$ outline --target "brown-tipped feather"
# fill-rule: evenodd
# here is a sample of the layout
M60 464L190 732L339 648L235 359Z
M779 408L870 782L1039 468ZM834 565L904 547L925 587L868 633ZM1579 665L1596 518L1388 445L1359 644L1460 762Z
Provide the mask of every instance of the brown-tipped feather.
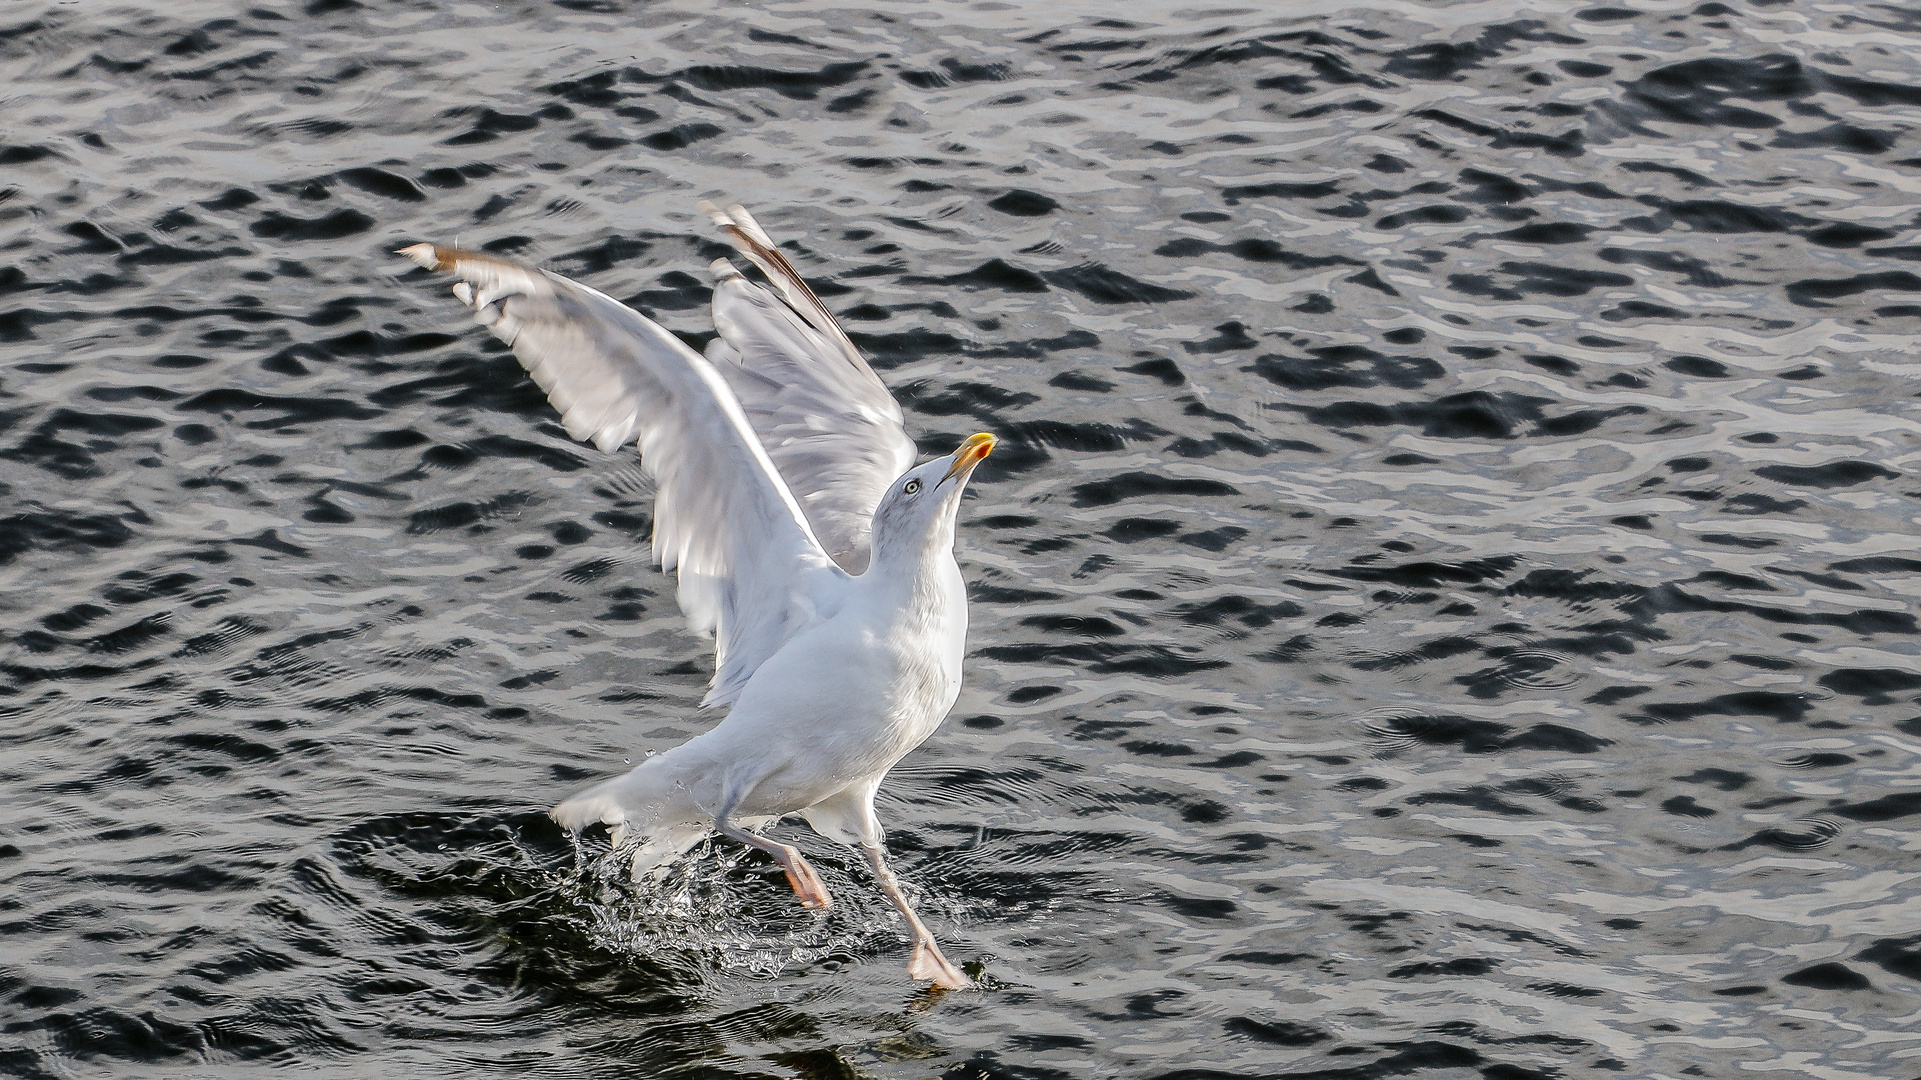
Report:
M399 249L395 253L401 255L430 270L452 272L460 262L490 264L522 270L527 269L519 264L484 253L423 243Z
M819 319L808 319L824 331L839 331L838 323L781 251L762 243L746 229L736 224L724 225L724 231L737 238L744 246L781 271L784 275L798 286L804 300L809 304ZM836 335L844 338L844 332Z
M409 259L419 265L430 270L451 269L453 258L457 253L451 249L443 249L429 243L421 243L398 249L394 253Z
M733 217L736 212L752 222L744 208L736 206L723 211L709 200L697 204L730 239L736 248L757 262L769 276L785 279L781 292L802 319L835 342L849 361L860 369L866 366L858 351L836 319L814 293L792 264L757 225L744 224ZM799 305L804 305L811 310L801 311Z

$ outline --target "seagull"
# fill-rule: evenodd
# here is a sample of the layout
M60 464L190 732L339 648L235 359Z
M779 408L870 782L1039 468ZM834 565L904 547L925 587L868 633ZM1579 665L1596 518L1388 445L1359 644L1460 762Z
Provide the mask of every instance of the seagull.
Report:
M997 444L993 434L972 434L953 453L917 466L900 407L831 314L747 210L700 203L731 246L761 271L769 285L752 282L728 259L715 260L712 316L719 335L702 354L620 301L561 276L488 254L421 243L398 251L424 268L457 276L453 292L516 356L558 411L568 434L610 453L634 443L657 488L652 553L665 572L678 572L678 601L695 630L716 635L716 668L702 707L731 707L715 727L555 806L550 815L569 831L607 823L616 849L633 846L632 875L661 874L684 851L715 833L771 854L805 908L826 909L833 902L818 873L796 848L759 834L768 824L797 813L822 836L859 848L914 940L908 974L952 990L971 986L915 912L888 864L873 797L892 766L931 735L958 697L968 617L965 588L954 554L958 509L970 474Z

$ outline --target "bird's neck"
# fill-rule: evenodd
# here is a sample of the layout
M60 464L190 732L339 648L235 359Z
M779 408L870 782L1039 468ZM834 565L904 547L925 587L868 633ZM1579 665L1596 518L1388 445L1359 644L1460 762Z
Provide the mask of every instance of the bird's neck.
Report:
M953 553L955 539L953 525L945 524L932 530L933 535L911 538L895 537L893 543L876 543L869 566L860 579L870 594L889 603L913 610L941 609L952 603L959 576Z

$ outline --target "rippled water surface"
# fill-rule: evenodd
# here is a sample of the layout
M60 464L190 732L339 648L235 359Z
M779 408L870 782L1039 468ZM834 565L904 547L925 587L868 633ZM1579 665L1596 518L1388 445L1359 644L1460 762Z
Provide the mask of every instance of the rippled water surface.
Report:
M390 3L13 3L0 17L0 1074L22 1077L244 1075L279 1066L335 1076L1251 1077L1892 1076L1921 1072L1921 660L1917 655L1921 282L1921 17L1887 4L1034 4ZM765 857L714 846L653 887L621 881L597 832L577 848L543 816L553 801L695 731L711 647L688 633L646 550L651 498L636 461L570 442L511 357L393 247L455 240L578 276L702 340L713 237L700 198L750 204L874 360L929 454L978 429L1003 437L963 511L961 561L974 593L968 681L952 720L896 772L881 802L898 865L980 992L918 996L904 976L905 940L857 857L794 826L842 904L805 914Z

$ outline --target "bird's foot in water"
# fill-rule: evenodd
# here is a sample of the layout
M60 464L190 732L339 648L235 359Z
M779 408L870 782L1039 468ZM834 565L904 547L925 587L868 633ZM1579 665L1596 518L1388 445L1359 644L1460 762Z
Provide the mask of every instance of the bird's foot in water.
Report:
M929 937L917 940L908 965L909 977L919 980L929 980L939 987L952 990L970 989L975 985L961 970L946 959L933 939Z
M798 849L730 824L724 814L716 823L715 831L750 846L768 852L782 868L802 906L811 910L826 910L832 906L832 899L818 874Z
M832 899L816 871L798 852L790 848L792 856L783 863L783 868L796 895L803 907L812 910L828 910L832 905Z

